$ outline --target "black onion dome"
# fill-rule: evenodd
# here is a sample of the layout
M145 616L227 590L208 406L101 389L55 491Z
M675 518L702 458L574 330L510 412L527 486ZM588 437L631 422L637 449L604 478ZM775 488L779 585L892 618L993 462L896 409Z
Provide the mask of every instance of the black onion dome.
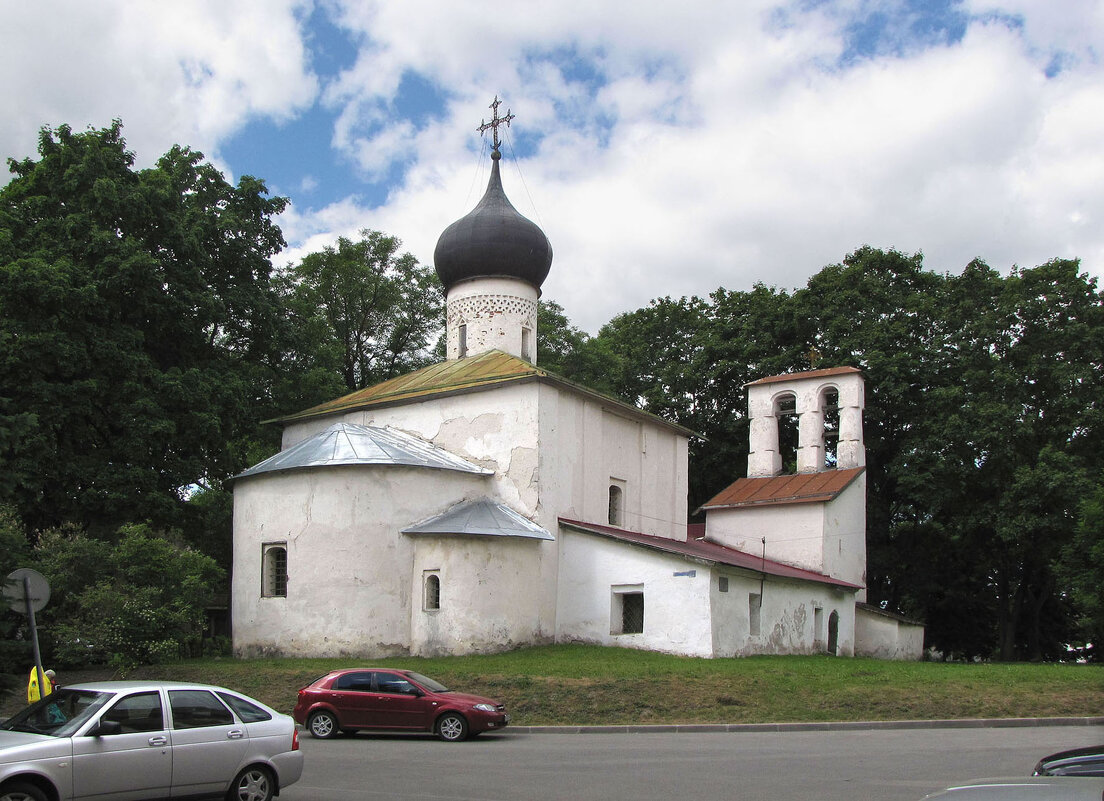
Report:
M523 280L539 290L550 269L552 258L552 250L549 240L537 225L516 211L506 196L502 187L499 166L500 154L494 150L492 171L486 192L475 208L466 216L451 224L440 236L434 252L435 269L446 290L464 280L480 277L507 277Z

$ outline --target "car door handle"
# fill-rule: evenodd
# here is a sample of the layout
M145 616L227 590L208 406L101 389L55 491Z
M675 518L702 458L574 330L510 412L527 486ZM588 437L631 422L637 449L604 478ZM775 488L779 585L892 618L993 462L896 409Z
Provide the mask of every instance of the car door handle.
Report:
M242 730L232 730L227 733L228 739L239 739L243 737L244 733Z
M166 745L168 741L167 737L163 735L158 736L150 737L148 743L150 746L157 747Z

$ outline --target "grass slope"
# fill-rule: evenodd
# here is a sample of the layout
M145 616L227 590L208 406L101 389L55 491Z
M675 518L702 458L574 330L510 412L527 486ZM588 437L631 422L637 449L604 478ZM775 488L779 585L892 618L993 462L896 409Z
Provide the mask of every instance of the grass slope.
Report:
M486 695L505 702L515 725L714 723L1089 716L1104 715L1104 667L1096 665L994 663L958 664L883 661L815 656L756 657L737 659L695 659L628 649L565 645L528 648L502 654L445 658L194 660L143 668L131 677L199 681L231 687L257 698L282 711L291 712L298 688L333 668L366 665L405 667L429 675L454 689ZM78 677L61 675L64 684Z

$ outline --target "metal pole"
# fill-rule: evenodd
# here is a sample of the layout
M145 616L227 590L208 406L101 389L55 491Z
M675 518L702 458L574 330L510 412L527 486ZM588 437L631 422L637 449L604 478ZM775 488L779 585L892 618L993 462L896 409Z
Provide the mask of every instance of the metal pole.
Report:
M33 651L38 680L38 684L40 699L45 697L44 688L44 671L42 665L35 616L30 593L28 576L24 575L22 579L23 587L23 593L26 610L29 620L33 647Z

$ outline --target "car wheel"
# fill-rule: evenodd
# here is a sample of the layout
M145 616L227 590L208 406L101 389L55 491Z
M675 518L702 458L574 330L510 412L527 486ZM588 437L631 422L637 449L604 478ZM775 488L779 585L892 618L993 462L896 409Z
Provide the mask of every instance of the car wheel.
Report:
M228 801L272 801L275 790L275 785L272 774L268 769L258 766L252 766L241 771L235 779L226 797Z
M325 711L319 711L312 714L309 718L307 724L308 729L312 737L323 739L327 739L336 737L340 730L336 719L332 713Z
M22 782L16 782L0 788L0 801L47 801L47 797L43 792L33 785Z
M468 726L466 721L461 715L454 713L446 713L437 721L437 735L443 740L451 742L455 742L463 740L467 737L468 731Z

